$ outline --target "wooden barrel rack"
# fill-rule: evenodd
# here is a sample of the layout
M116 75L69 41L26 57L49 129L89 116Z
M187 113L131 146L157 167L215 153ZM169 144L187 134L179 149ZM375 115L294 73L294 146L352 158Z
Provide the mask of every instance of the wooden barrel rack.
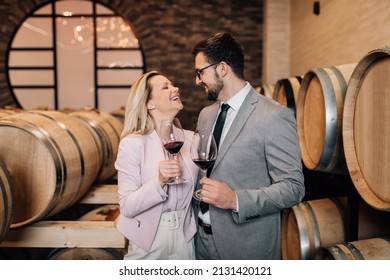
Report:
M63 248L72 248L99 249L99 248L124 250L127 246L127 241L121 233L116 228L114 220L91 220L45 220L21 227L10 229L3 239L0 243L0 250L10 249L8 248L23 250L23 249L46 248L60 249ZM93 186L85 196L74 206L88 206L95 207L101 205L110 205L118 203L117 188L117 184L101 184Z

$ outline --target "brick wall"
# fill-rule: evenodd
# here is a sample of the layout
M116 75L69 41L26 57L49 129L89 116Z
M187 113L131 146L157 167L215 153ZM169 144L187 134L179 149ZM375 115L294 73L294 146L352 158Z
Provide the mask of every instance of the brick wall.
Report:
M144 52L147 71L152 70L157 70L164 74L180 87L183 97L184 109L179 115L185 128L191 129L195 128L198 112L209 102L204 100L203 89L195 85L194 64L191 50L195 43L202 38L219 31L229 32L239 40L243 46L245 53L246 70L245 71L246 79L254 85L261 84L262 46L263 0L199 0L195 1L183 0L98 0L99 3L104 4L117 11L122 16L129 21L140 40ZM36 8L49 2L45 0L0 0L0 107L11 105L15 103L7 84L5 69L5 61L6 51L12 37L21 22Z

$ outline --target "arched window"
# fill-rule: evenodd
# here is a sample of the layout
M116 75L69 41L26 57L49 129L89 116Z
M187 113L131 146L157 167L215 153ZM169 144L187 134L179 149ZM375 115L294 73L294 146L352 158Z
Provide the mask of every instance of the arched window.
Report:
M143 54L138 40L130 25L120 16L109 8L94 1L52 1L36 10L26 18L13 37L8 49L7 62L8 82L18 104L22 109L34 109L42 106L57 110L66 108L79 109L88 106L97 108L104 111L111 111L125 105L131 84L145 71Z

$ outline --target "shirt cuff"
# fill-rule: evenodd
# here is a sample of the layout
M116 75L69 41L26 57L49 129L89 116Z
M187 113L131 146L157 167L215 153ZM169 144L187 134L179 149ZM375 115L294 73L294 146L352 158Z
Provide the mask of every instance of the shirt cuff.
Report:
M239 213L239 206L237 193L235 191L236 199L236 203L237 209L232 211L235 213Z

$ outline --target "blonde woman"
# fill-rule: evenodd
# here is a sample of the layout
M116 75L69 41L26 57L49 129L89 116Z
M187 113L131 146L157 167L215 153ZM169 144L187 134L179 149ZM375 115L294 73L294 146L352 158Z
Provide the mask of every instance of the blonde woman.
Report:
M129 240L128 254L123 259L195 259L193 240L196 228L191 202L198 171L197 167L192 161L189 153L193 132L185 130L185 141L180 153L179 160L168 160L156 130L157 126L162 119L173 119L183 107L179 90L164 76L155 71L151 71L142 75L134 84L131 89L126 106L125 121L115 165L118 172L118 186L120 213L116 228ZM177 176L184 176L189 182L175 185L166 185L167 180Z

